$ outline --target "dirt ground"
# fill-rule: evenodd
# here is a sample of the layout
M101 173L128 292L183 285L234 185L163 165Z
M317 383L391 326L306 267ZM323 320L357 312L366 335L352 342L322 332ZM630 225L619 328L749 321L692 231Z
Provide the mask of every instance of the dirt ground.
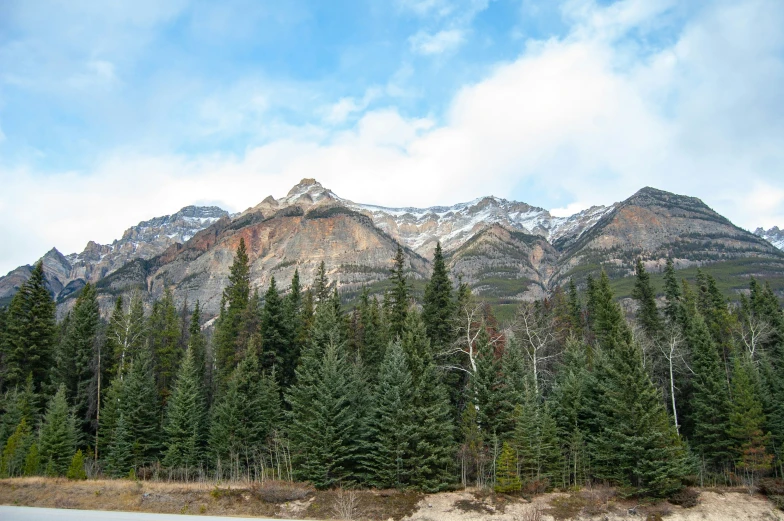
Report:
M168 483L120 480L73 481L45 478L0 479L0 504L43 507L234 516L260 516L296 519L349 519L375 521L558 521L572 519L599 521L633 520L704 521L784 520L784 512L778 511L764 496L753 496L737 490L704 489L689 492L694 506L687 508L664 501L640 504L632 500L621 500L608 488L586 489L569 493L550 493L537 496L529 501L523 498L492 494L479 489L426 495L388 490L338 491L316 491L304 485L274 482L259 486Z

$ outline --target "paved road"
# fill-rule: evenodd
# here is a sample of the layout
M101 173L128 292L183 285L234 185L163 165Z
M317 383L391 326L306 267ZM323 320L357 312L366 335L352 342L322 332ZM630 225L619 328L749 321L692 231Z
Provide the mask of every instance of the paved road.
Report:
M181 521L191 519L210 521L282 521L262 518L202 516L194 516L167 514L159 514L128 512L99 511L89 510L61 509L25 507L0 506L0 520L5 521L100 521L104 520L111 521Z

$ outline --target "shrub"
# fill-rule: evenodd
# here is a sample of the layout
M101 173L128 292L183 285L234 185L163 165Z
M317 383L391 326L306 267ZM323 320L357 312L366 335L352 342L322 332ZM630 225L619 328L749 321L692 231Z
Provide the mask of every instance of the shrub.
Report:
M66 474L66 478L73 480L83 480L87 479L86 472L84 466L85 462L84 460L84 456L80 448L74 455L71 462Z
M698 502L699 494L697 491L691 488L684 488L674 494L667 500L672 504L681 506L684 508L691 508L696 506Z
M313 488L305 484L282 481L267 481L263 483L253 486L251 490L254 496L260 500L269 503L283 503L296 500L304 499L313 493Z

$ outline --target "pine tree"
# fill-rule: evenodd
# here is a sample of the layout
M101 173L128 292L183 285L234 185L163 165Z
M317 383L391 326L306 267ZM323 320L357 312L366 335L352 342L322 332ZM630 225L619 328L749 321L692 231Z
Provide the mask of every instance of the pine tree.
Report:
M393 286L390 294L391 300L391 306L389 319L390 335L393 339L398 336L402 336L406 317L409 307L410 294L404 270L404 264L405 260L402 247L398 244L394 261L394 266L391 272L391 281Z
M43 466L49 475L60 476L64 475L69 466L71 458L76 449L77 435L74 417L69 413L65 386L61 384L56 394L50 401L40 429L39 456Z
M182 353L180 349L180 326L177 311L171 291L168 287L164 293L163 298L155 303L149 321L149 341L155 361L154 365L157 388L162 400L165 402L169 395L171 385L175 377Z
M358 328L361 339L359 340L360 350L359 354L370 375L374 375L384 359L385 354L386 338L385 325L382 320L381 311L378 301L375 297L370 297L366 287L360 297L360 302L358 310L359 314L359 324Z
M321 261L314 280L312 295L314 299L314 304L317 306L324 302L327 302L330 298L331 294L330 287L330 283L327 277L324 261Z
M729 433L735 441L736 460L741 467L760 466L770 466L765 447L768 441L762 430L766 421L758 388L751 362L744 356L735 358L732 382L732 398L729 419ZM764 467L754 470L766 470Z
M22 391L17 388L5 393L3 408L3 413L0 417L0 447L4 446L7 440L13 433L22 420L26 421L27 425L32 426L37 424L38 418L38 406L39 396L34 392L32 375L28 375L26 383Z
M664 290L666 302L664 308L664 316L670 324L683 324L682 309L682 305L681 301L682 297L681 290L675 276L674 265L672 259L668 257L664 271Z
M454 335L455 303L452 297L452 286L444 259L440 243L437 243L434 255L432 275L425 288L422 314L432 346L439 352L451 345Z
M415 470L411 482L412 486L427 492L435 492L447 489L454 483L454 468L455 455L453 415L447 390L443 383L440 372L431 357L425 365L420 377L414 380L414 407L413 411L415 430L413 437L415 453L417 457L414 466Z
M72 459L68 469L66 473L66 477L71 480L86 480L87 478L86 472L84 467L85 463L84 456L80 448L74 455Z
M215 348L215 360L217 371L215 377L218 394L223 390L228 379L239 359L239 354L243 346L238 346L238 340L241 332L244 328L243 319L250 300L250 268L244 238L240 238L234 261L230 269L229 283L223 292L219 316L217 320L213 340Z
M164 431L166 435L165 443L166 447L163 464L171 468L195 467L202 463L206 441L206 407L201 383L202 377L191 350L187 349L183 358L173 390L166 408L166 419L164 425Z
M32 430L24 417L8 439L5 444L0 457L0 477L4 478L24 475L25 458L30 447L34 442Z
M126 419L123 413L120 413L116 423L116 426L109 444L105 460L106 470L109 475L115 477L122 477L128 474L130 470L134 469L134 443L133 436L128 427Z
M520 478L517 473L517 456L516 452L508 442L504 442L496 467L496 484L494 488L496 493L502 493L506 494L520 492L522 485Z
M4 358L5 368L4 383L6 390L23 385L28 374L32 374L33 388L39 393L49 380L49 373L54 357L56 334L55 305L47 288L41 260L33 269L29 279L22 285L14 296L7 311L5 334L6 352Z
M579 337L583 335L584 321L583 316L582 303L573 278L570 278L568 288L568 302L572 331Z
M688 341L691 351L693 376L692 381L692 394L690 398L690 419L693 425L693 432L690 440L693 448L709 463L718 468L731 458L729 432L729 399L726 379L719 354L705 322L700 314L692 311L688 336Z
M266 442L267 438L278 423L281 415L280 396L274 374L264 374L259 378L259 369L256 356L249 351L231 375L226 392L213 407L209 438L210 451L216 459L222 462L230 462L241 457L243 461L255 458Z
M200 386L204 386L206 379L206 360L207 356L206 349L206 340L202 332L200 323L201 321L201 309L198 299L191 314L188 330L188 348L191 352L194 367L199 379Z
M58 381L66 385L66 397L73 407L80 431L86 435L92 431L92 416L89 405L95 398L90 394L96 390L90 386L97 376L95 361L97 351L96 347L100 319L96 291L92 284L87 283L81 292L74 307L63 339L61 340L57 355L57 373Z
M370 413L370 443L367 467L371 477L371 483L378 488L402 488L409 484L414 469L412 464L414 459L412 440L416 426L412 415L413 403L413 383L404 351L399 341L390 344L380 367L378 381L373 397L372 409Z
M306 340L305 324L303 318L303 295L301 289L298 270L295 270L291 283L290 290L283 303L283 325L285 329L285 348L282 353L282 360L278 373L282 389L287 389L293 384L297 364Z
M261 328L263 340L262 357L263 363L262 368L270 372L275 367L279 373L283 366L289 346L289 337L285 320L283 302L278 292L274 277L272 277L269 288L265 295L261 318Z
M40 470L40 458L38 450L38 445L37 441L33 441L29 448L25 458L23 476L34 476L38 474Z
M296 478L310 481L319 489L359 479L360 462L363 458L363 434L365 426L365 412L359 406L363 383L347 358L344 340L340 331L341 327L333 306L319 305L317 312L310 343L304 352L296 373L296 383L288 392L286 398L291 408L288 420L288 427Z
M637 301L639 306L637 314L637 319L648 337L655 340L662 332L662 326L661 319L656 304L655 293L650 280L650 276L645 269L641 259L639 257L636 264L636 279L634 287L632 291L632 297Z
M641 350L638 345L621 340L614 343L614 350L598 360L602 366L598 371L600 400L597 415L599 420L600 430L593 435L592 442L596 475L625 487L633 487L638 494L661 497L681 489L683 476L687 473L686 452L661 400L660 395L644 368Z
M602 271L600 279L595 288L593 297L594 317L592 329L598 344L603 348L612 349L620 342L631 342L631 332L623 317L622 311L615 299L609 284L609 279L606 272Z
M496 358L486 329L482 326L476 341L476 372L472 375L469 385L470 400L475 404L478 410L478 422L487 439L495 435L503 440L509 433L510 421L513 406L505 392L504 385L500 369L500 361Z

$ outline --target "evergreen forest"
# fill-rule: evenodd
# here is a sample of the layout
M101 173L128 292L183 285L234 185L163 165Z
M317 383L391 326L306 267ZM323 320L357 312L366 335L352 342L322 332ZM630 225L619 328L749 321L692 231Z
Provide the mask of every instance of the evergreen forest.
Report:
M432 492L468 486L488 487L504 493L530 493L608 482L630 496L668 497L687 485L753 484L764 476L784 477L784 317L779 300L769 286L750 279L748 290L733 304L721 294L708 269L701 270L694 285L679 279L670 260L664 270L664 291L656 293L643 263L638 260L632 300L617 301L604 271L579 290L572 282L540 301L520 303L511 322L501 327L491 308L448 271L440 246L436 247L432 273L420 302L415 302L402 248L390 262L390 290L380 297L364 291L350 310L321 265L312 287L302 287L298 273L283 284L273 278L263 294L251 287L248 252L240 241L223 294L219 316L205 325L198 301L176 304L170 290L151 305L137 292L118 296L111 312L101 317L95 286L85 285L68 314L59 323L40 262L0 317L0 477L37 475L182 480L287 480L308 482L319 488L348 487L398 488Z

